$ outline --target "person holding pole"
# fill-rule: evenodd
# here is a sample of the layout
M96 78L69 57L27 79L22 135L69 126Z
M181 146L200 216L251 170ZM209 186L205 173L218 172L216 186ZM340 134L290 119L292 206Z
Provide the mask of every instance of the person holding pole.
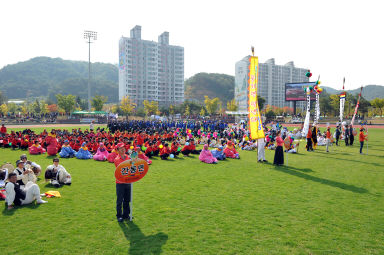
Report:
M127 219L131 221L132 219L130 216L131 209L130 206L131 199L132 185L131 183L121 183L120 181L116 180L116 193L117 197L116 204L116 213L117 221L120 222ZM114 163L116 167L121 163L125 161L130 159L128 155L124 153L126 152L126 151L124 143L119 143L116 147L118 154L119 155L115 158Z
M364 134L364 128L362 128L361 127L359 136L360 146L360 154L362 154L362 150L364 145L364 141L367 140L367 135Z

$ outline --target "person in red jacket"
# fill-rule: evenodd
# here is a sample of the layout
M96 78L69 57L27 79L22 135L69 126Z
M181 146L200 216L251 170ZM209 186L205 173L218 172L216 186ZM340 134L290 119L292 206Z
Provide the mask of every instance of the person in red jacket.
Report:
M364 128L362 128L361 127L359 136L360 146L360 154L362 154L362 150L364 145L364 141L367 140L368 140L367 137L368 136L364 134Z
M120 181L116 180L116 193L117 197L116 204L116 212L117 222L121 222L125 219L132 220L130 217L130 213L131 191L132 191L131 187L131 183L121 183ZM130 159L128 155L124 154L126 152L124 143L120 143L115 146L116 147L118 154L114 161L114 163L116 167L121 163L125 161Z
M169 148L168 143L165 143L165 144L161 150L160 152L160 156L162 160L167 160L171 153L170 149Z
M7 129L3 123L0 129L0 134L4 136L7 134Z
M175 155L176 158L178 156L180 152L178 148L179 148L179 146L175 140L173 143L172 141L171 149L171 153Z

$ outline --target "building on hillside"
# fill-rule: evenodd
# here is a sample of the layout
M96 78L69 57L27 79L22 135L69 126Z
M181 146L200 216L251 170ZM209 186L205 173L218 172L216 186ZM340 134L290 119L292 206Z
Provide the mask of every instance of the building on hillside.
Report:
M285 107L283 106L293 107L293 102L285 102L285 84L295 82L307 82L310 80L305 75L308 69L295 67L292 61L284 65L276 65L274 59L272 58L263 63L259 63L258 95L266 100L265 105L271 105L279 107ZM246 56L235 64L235 99L237 102L239 107L239 111L248 111L248 96L249 64L250 66L249 60L250 56ZM297 107L301 108L305 108L305 102L297 102Z
M145 100L152 101L158 101L160 106L165 106L179 104L184 102L184 47L169 45L169 32L164 32L158 38L158 42L143 40L141 38L141 26L135 26L130 32L130 37L122 37L119 41L119 100L128 95L133 101L139 105Z

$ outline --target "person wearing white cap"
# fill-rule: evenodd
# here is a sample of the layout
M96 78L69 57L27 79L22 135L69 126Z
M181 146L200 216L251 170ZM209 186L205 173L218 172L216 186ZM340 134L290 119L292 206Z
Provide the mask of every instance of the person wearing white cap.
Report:
M40 189L38 185L31 182L27 183L24 188L20 186L17 182L17 177L16 173L10 173L8 177L9 182L6 185L6 201L8 210L13 209L13 205L21 205L30 204L36 200L38 204L43 204L48 202L41 199L40 193Z

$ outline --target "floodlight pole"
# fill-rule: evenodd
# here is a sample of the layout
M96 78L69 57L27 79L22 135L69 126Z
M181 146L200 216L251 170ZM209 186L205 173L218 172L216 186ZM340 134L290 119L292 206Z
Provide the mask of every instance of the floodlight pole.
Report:
M89 98L91 98L90 81L90 70L91 66L90 61L90 47L91 41L90 37L88 37L89 53L89 59L88 76L88 110L90 113L91 109L91 99Z
M91 71L90 52L90 49L91 39L96 40L97 40L97 32L89 31L84 31L84 38L87 39L87 43L89 44L89 59L88 76L88 111L91 111L91 89L90 87Z

